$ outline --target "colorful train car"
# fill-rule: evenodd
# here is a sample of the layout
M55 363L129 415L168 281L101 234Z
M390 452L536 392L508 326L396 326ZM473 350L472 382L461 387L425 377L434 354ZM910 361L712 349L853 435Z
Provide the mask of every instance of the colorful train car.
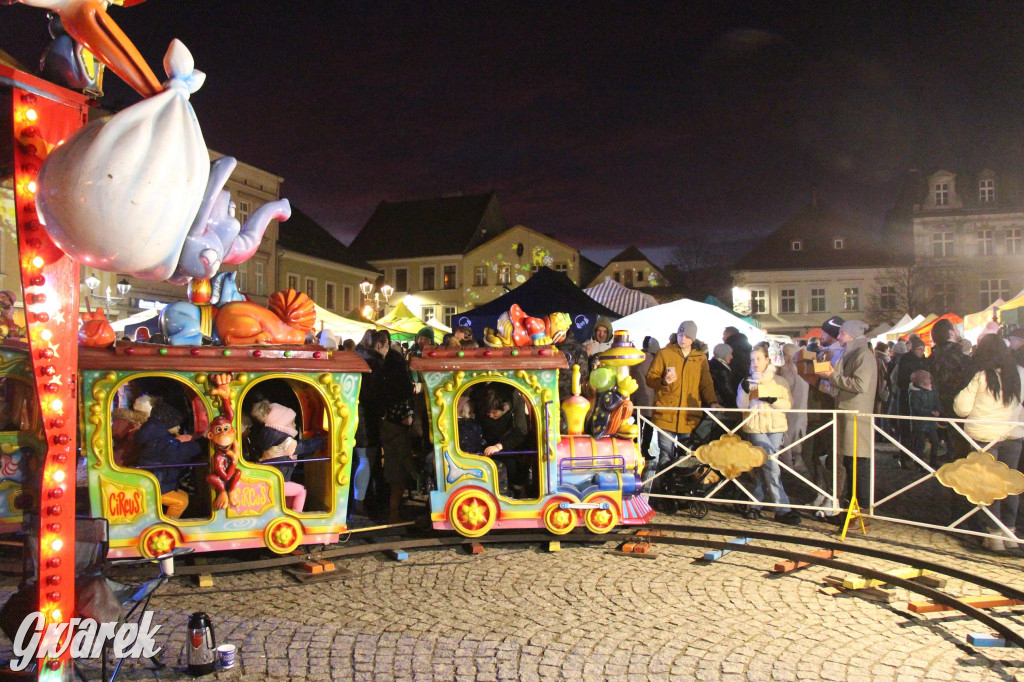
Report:
M565 356L552 346L513 348L464 349L433 348L411 361L411 368L419 372L424 383L432 431L437 489L430 493L430 518L435 529L453 530L468 537L480 537L493 529L542 528L560 536L580 526L602 534L621 524L644 524L655 514L640 492L643 461L634 437L562 435L558 380L559 372L569 370ZM510 410L525 410L527 426L526 443L514 451L491 454L464 451L460 443L459 403L494 384L510 399Z
M38 474L38 460L45 450L27 344L21 341L7 340L0 344L0 533L20 532L23 512L32 505L32 491L38 489L38 485L31 485L32 477Z
M203 551L266 547L277 553L288 553L301 544L333 543L347 527L350 475L361 374L369 369L355 353L330 351L316 346L163 346L151 344L120 343L111 349L81 348L79 361L80 443L87 466L91 514L110 521L110 557L156 556L180 545ZM180 518L172 518L161 503L161 489L154 466L140 466L124 442L118 442L118 414L142 394L171 403L184 418L182 433L212 434L210 423L227 410L241 450L228 506L219 510L210 475L216 471L215 447L203 448L211 453L186 467L191 473L187 508ZM323 437L324 445L318 452L296 462L295 474L306 490L303 511L293 511L285 494L285 479L279 466L260 463L246 436L251 406L262 398L288 407L295 412L298 438Z

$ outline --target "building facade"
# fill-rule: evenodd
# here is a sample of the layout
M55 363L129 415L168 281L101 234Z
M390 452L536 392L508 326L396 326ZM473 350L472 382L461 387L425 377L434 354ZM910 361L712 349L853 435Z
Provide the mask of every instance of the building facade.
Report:
M847 319L862 319L874 324L885 316L887 306L895 308L898 304L886 287L886 275L891 268L907 265L895 254L886 252L879 235L872 230L847 219L815 199L767 237L738 263L733 273L733 308L743 315L753 315L768 333L801 335L808 329L816 327L834 314Z
M928 176L913 208L913 234L915 262L936 275L934 313L955 312L962 315L981 310L1001 298L1006 301L1024 289L1024 194L1020 178L986 169L975 173L940 170Z
M537 268L546 266L566 274L579 285L581 257L577 249L521 225L507 227L494 193L478 195L455 196L405 202L382 202L349 247L354 257L364 260L383 274L383 281L393 287L395 302L413 296L416 304L410 306L425 321L433 317L449 327L454 314L491 301L524 282Z
M662 270L655 265L636 246L630 246L611 259L592 280L587 283L587 287L595 286L610 278L626 287L637 289L643 289L668 286L669 282ZM657 292L647 292L653 295Z

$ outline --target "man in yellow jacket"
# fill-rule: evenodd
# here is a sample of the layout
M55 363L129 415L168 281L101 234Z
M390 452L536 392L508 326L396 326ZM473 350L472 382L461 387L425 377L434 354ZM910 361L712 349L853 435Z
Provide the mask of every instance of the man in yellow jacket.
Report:
M688 320L679 325L675 343L667 346L656 355L645 378L647 385L656 391L654 403L655 408L712 407L722 407L717 401L704 344L696 340L697 328L695 322ZM652 421L658 429L658 441L661 461L667 463L672 461L676 441L680 441L693 431L702 419L702 411L654 410ZM645 475L649 480L656 473L657 467L652 465Z

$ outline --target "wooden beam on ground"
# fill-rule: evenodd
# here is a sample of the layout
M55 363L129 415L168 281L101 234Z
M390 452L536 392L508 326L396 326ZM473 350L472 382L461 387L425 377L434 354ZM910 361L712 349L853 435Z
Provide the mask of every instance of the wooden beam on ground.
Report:
M734 550L728 549L716 549L705 552L702 558L704 561L711 562L715 561L732 552ZM751 540L750 538L734 538L727 541L729 543L739 545L743 545L750 544Z
M844 579L842 586L847 589L863 589L871 587L878 587L888 583L884 580L869 579L862 577L849 577ZM924 573L923 569L909 568L903 568L885 572L886 574L895 578L906 580L914 579L921 577Z
M771 570L776 573L786 573L801 569L813 565L809 562L790 560L785 560L776 563ZM810 556L826 559L830 559L842 553L840 551L825 549L805 552Z
M959 601L977 608L992 608L1023 605L1024 601L1004 597L1000 595L980 595L982 596L961 597ZM953 610L952 607L929 601L908 603L908 610L918 614L940 612Z

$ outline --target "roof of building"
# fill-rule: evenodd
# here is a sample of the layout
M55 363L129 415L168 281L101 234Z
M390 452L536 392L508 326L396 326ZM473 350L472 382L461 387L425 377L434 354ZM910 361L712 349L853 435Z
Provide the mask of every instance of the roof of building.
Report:
M654 263L634 245L631 245L617 255L609 260L608 264L619 262L646 261L650 263Z
M736 264L734 270L778 270L859 267L890 267L896 265L893 254L882 241L877 231L863 227L839 214L819 201L812 201L765 238ZM835 248L836 239L842 239L842 248ZM800 248L793 248L798 240Z
M301 210L292 206L292 215L288 220L280 223L278 234L278 247L313 257L365 270L376 271L374 267L353 255L350 249L346 247L334 236Z
M1020 211L1024 206L1024 178L1017 173L990 168L978 169L967 169L954 166L944 166L935 169L929 174L913 173L909 192L915 212L955 211L962 210L999 212L1013 210ZM926 205L930 195L929 181L934 174L946 171L955 176L955 193L962 205L958 208L933 206ZM978 185L981 179L993 179L995 184L994 201L982 203Z
M502 232L507 228L497 203L496 193L491 192L483 194L437 198L400 202L382 201L349 247L352 253L366 260L405 258L465 253Z

